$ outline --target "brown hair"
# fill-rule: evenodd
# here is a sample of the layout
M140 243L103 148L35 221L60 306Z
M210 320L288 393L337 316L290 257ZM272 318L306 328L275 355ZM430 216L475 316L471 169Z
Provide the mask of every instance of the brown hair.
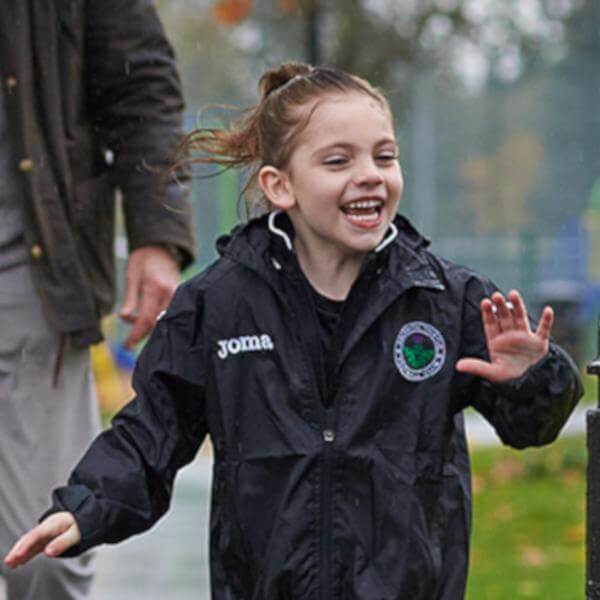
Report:
M201 128L190 133L183 141L182 148L200 154L184 160L185 163L209 163L226 167L239 167L249 169L249 178L242 192L249 208L268 209L268 203L262 194L253 202L253 192L257 191L256 179L261 166L270 165L279 168L285 168L292 153L297 136L307 124L312 113L305 114L301 109L309 102L327 94L357 91L369 95L391 114L389 105L382 93L363 79L335 68L315 67L301 63L291 62L282 64L279 68L266 71L259 80L259 102L254 106L244 111L244 115L225 129Z

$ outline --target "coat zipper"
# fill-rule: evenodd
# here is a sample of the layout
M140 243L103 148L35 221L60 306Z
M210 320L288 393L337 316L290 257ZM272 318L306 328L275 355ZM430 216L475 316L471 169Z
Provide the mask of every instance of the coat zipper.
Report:
M333 532L333 499L332 495L333 489L333 444L335 440L335 431L334 427L335 417L333 405L324 409L323 420L324 427L322 431L323 445L320 508L321 506L321 523L320 550L321 554L320 583L320 600L329 600L333 599L333 555L334 551Z
M333 596L333 566L332 562L334 548L333 531L333 500L332 496L333 484L333 443L335 439L336 408L333 402L327 395L325 371L325 357L321 356L318 362L310 355L319 356L322 352L319 340L314 337L305 341L304 351L308 354L307 359L313 373L312 382L318 404L320 409L322 446L320 493L320 561L319 578L320 600L330 600ZM309 323L312 319L313 331L318 332L319 328L318 319L315 309L311 310L312 300L308 286L308 281L297 281L299 287L303 290L307 301L301 304L302 310ZM297 263L296 268L300 271L300 267Z

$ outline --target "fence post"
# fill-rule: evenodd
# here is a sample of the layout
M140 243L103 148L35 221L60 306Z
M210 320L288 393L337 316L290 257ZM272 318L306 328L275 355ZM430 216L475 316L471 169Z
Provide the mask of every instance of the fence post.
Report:
M600 600L600 320L598 330L598 355L592 362L587 365L587 373L596 376L598 380L598 405L587 412L587 443L588 455L587 478L587 503L586 548L586 600Z

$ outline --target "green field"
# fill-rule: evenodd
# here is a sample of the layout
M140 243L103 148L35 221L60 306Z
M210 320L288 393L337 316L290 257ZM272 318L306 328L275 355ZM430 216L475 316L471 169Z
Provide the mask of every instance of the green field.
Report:
M506 448L472 449L474 510L473 529L468 594L468 600L506 600L510 599L579 600L584 597L585 547L585 482L586 456L585 437L562 439L547 448L518 451Z

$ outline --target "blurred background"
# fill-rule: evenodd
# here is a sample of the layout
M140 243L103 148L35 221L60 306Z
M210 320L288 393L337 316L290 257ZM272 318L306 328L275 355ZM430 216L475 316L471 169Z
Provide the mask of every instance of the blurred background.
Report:
M245 108L256 100L256 82L264 69L290 59L337 65L378 84L392 101L406 186L400 209L433 241L433 251L483 272L504 289L520 288L533 316L548 302L556 311L555 336L583 367L596 355L596 325L600 302L600 2L595 0L259 0L161 0L157 4L168 34L175 47L188 104L186 128L211 125L237 115L221 105ZM549 449L518 453L500 448L469 414L474 468L474 532L469 600L511 598L576 599L584 596L584 556L585 443L581 410L569 436ZM209 598L206 556L210 460L207 451L179 477L174 510L151 534L101 553L101 568L96 599ZM215 258L214 239L245 216L239 201L240 180L234 171L205 179L210 170L198 171L192 186L199 260L185 275L197 273ZM119 347L125 332L115 320L106 321L107 343L94 349L94 361L103 413L108 417L129 397L129 372L136 358ZM586 379L586 402L596 402L592 382ZM120 258L126 257L125 238L117 240Z

